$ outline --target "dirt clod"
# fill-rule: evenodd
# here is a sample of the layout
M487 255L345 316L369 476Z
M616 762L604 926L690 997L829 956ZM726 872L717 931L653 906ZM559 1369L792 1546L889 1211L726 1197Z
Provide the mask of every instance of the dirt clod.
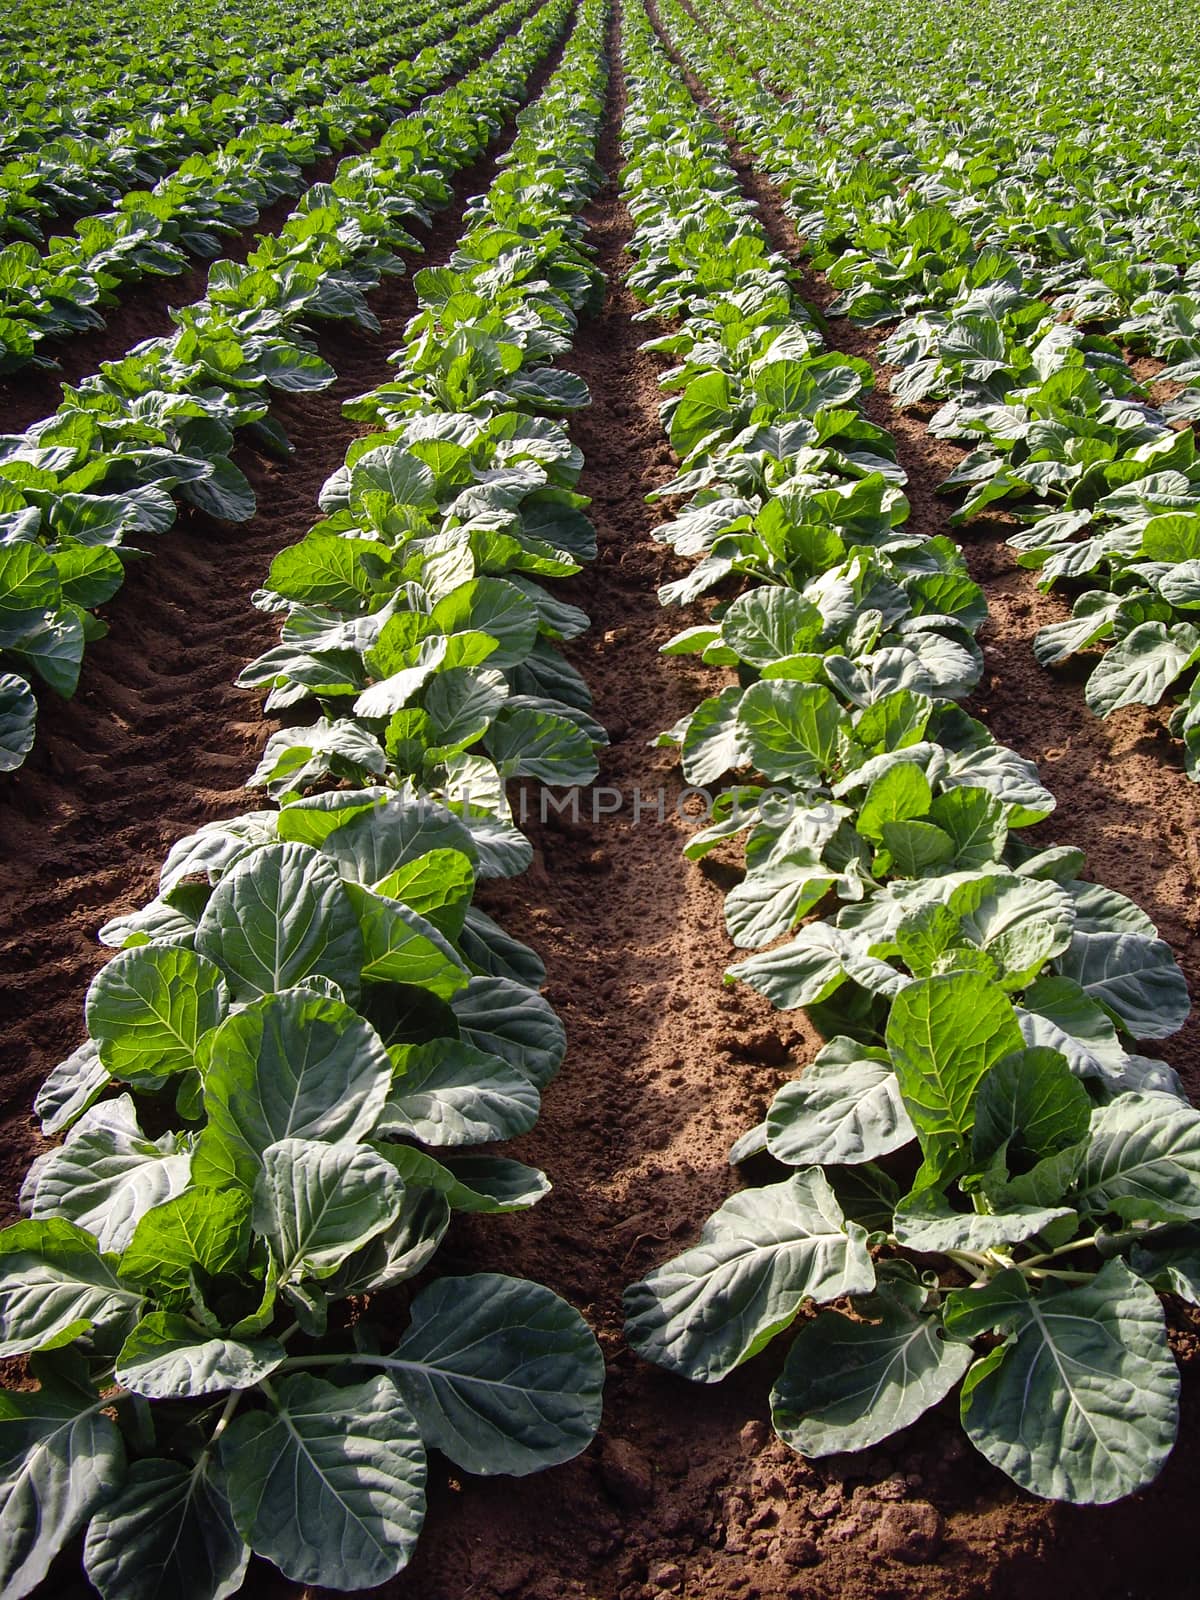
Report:
M886 1504L879 1517L876 1530L876 1547L881 1555L912 1565L921 1565L936 1558L944 1538L944 1519L934 1506L925 1501Z
M652 1466L641 1453L626 1440L610 1439L605 1442L601 1456L600 1472L604 1486L618 1503L628 1508L635 1508L647 1506L654 1499L654 1479Z

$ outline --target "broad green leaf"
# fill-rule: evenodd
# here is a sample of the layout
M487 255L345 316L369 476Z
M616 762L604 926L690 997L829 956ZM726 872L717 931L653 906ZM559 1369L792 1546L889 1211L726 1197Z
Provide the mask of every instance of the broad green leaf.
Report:
M1001 1060L983 1079L977 1101L973 1143L975 1156L984 1161L997 1152L1003 1152L1009 1171L1025 1171L1041 1158L1059 1153L1087 1137L1092 1105L1081 1081L1072 1074L1065 1058L1057 1051L1035 1047L1019 1051Z
M738 710L742 697L742 689L730 685L717 695L702 701L690 718L683 742L682 755L683 773L690 783L698 785L715 784L727 772L744 766L749 759L749 749L738 718Z
M282 1283L332 1275L349 1254L391 1225L399 1215L405 1186L394 1166L367 1146L288 1138L268 1147L262 1154L262 1169L255 1184L253 1226L270 1244Z
M806 1298L826 1303L848 1293L865 1293L874 1286L874 1270L867 1251L865 1230L845 1219L823 1172L812 1167L783 1182L734 1194L705 1224L700 1242L625 1291L626 1339L645 1358L694 1380L714 1382L754 1355L794 1320Z
M569 718L525 705L509 705L500 709L484 740L484 746L504 778L528 776L550 785L566 787L584 786L594 781L598 772L598 760L589 734Z
M899 1203L895 1210L894 1231L897 1239L909 1249L926 1254L942 1253L953 1250L1006 1250L1039 1234L1054 1225L1075 1218L1075 1213L1068 1207L1027 1204L1012 1200L996 1213L954 1210L944 1195L934 1189L917 1189Z
M380 1133L393 1137L411 1138L432 1146L470 1145L515 1137L529 1130L536 1122L540 1105L538 1089L518 1067L500 1057L483 1052L461 1039L445 1039L421 1045L395 1047L391 1053L398 1074L377 1126Z
M1166 1095L1131 1093L1119 1094L1109 1104L1092 1111L1091 1138L1078 1182L1078 1204L1095 1213L1112 1212L1127 1221L1144 1220L1167 1222L1200 1219L1200 1112Z
M101 969L89 988L86 1005L88 1032L97 1043L101 1060L114 1076L133 1080L163 1076L197 1067L196 1047L202 1035L219 1023L228 1010L229 994L217 964L185 948L150 945L120 951Z
M443 1195L452 1209L469 1213L499 1214L527 1209L545 1197L552 1187L543 1172L508 1158L485 1156L455 1158L452 1166L438 1161L424 1152L404 1144L386 1144L377 1147L410 1186L422 1186Z
M234 1524L222 1472L205 1456L193 1465L160 1457L133 1462L122 1488L92 1516L85 1543L84 1564L87 1575L104 1600L225 1600L240 1589L251 1552Z
M818 783L831 763L844 713L834 696L824 685L765 679L751 686L742 697L737 714L739 733L752 764L769 779L789 779L799 784Z
M821 611L793 589L766 586L751 590L734 601L722 618L719 636L743 660L760 669L782 658L790 656L810 645L822 627Z
M926 1291L918 1285L892 1280L867 1302L856 1305L865 1320L853 1321L837 1312L823 1311L800 1328L771 1396L772 1420L777 1433L792 1448L808 1458L868 1448L910 1425L952 1390L972 1362L971 1345L943 1338L939 1318L924 1311Z
M1130 1264L1133 1270L1161 1293L1172 1293L1194 1306L1200 1306L1200 1227L1192 1225L1151 1233L1144 1244L1135 1245L1130 1255Z
M1119 933L1075 933L1069 948L1055 963L1061 974L1076 981L1088 996L1110 1011L1135 1039L1149 1040L1168 1037L1181 1029L1191 1009L1186 982L1169 946L1162 941L1135 934Z
M397 1574L410 1560L424 1517L425 1454L419 1431L394 1381L383 1375L346 1387L298 1372L273 1385L268 1407L237 1416L222 1438L219 1458L225 1471L235 1524L254 1551L272 1561L293 1582L343 1589L372 1587Z
M604 1367L601 1351L585 1322L569 1304L538 1284L483 1272L466 1278L441 1278L424 1289L413 1302L411 1324L391 1358L399 1364L391 1370L419 1424L423 1438L469 1472L523 1475L574 1458L592 1441L600 1420Z
M434 924L403 903L354 883L345 883L343 890L358 917L362 935L363 955L361 974L364 982L406 983L422 987L445 999L466 987L470 977L460 957Z
M88 1331L103 1340L122 1333L135 1317L141 1299L135 1290L118 1280L108 1260L101 1257L94 1237L68 1220L54 1219L18 1223L0 1232L0 1358L64 1346Z
M884 840L883 828L886 823L922 818L928 814L932 801L932 791L928 778L920 767L910 762L900 762L888 768L872 782L855 821L855 828L861 834L877 843Z
M278 1140L290 1137L351 1141L365 1138L377 1121L391 1082L392 1066L378 1035L358 1013L343 1003L302 988L267 997L230 1016L213 1037L204 1087L207 1122L193 1155L193 1181L218 1188L232 1182L252 1187L262 1152Z
M0 772L14 771L21 766L33 745L36 733L37 703L29 682L23 676L10 672L0 672Z
M998 1061L1024 1045L1012 1004L999 986L976 973L962 972L916 980L895 997L887 1024L887 1043L906 1108L921 1136L968 1134L975 1121L975 1097L981 1081Z
M1119 1260L1110 1260L1091 1281L1032 1296L1016 1272L1005 1273L983 1291L955 1291L947 1308L947 1327L955 1332L957 1308L969 1309L972 1318L963 1331L990 1325L1009 1335L1009 1340L976 1363L964 1380L961 1407L964 1428L977 1450L1024 1488L1044 1497L1080 1504L1107 1504L1152 1483L1170 1452L1177 1432L1179 1375L1168 1345L1162 1307L1157 1295Z
M335 861L344 877L374 888L403 866L435 849L458 850L475 862L477 854L469 828L442 805L423 795L411 800L397 795L364 808L349 808L352 813L323 836L322 852ZM281 813L281 827L285 827L289 818L304 815L299 804Z
M51 1152L39 1168L30 1213L35 1219L62 1217L93 1233L102 1252L119 1253L130 1242L139 1219L149 1210L182 1191L189 1180L190 1156L174 1134L152 1142L140 1131L131 1099L124 1095L92 1107L72 1129L65 1144Z
M324 1286L331 1298L339 1299L373 1290L380 1290L411 1278L432 1260L450 1222L450 1206L444 1195L431 1188L420 1188L408 1183L405 1190L399 1215L390 1226L352 1254Z
M251 1388L278 1367L286 1357L285 1348L273 1339L241 1340L207 1333L186 1317L175 1313L154 1312L142 1319L132 1331L118 1355L114 1377L122 1386L149 1399L165 1400L208 1395Z
M1195 660L1200 646L1200 632L1190 624L1181 622L1171 626L1159 621L1149 621L1140 624L1105 653L1090 675L1084 692L1088 706L1099 715L1107 716L1119 708L1133 704L1156 705L1169 685Z
M41 1118L43 1135L49 1137L65 1132L88 1108L111 1082L109 1073L100 1060L96 1044L89 1039L54 1068L43 1082L35 1098L34 1111Z
M251 1198L244 1189L189 1188L177 1197L151 1209L141 1217L120 1262L121 1279L138 1284L157 1302L182 1308L189 1301L191 1275L198 1270L211 1277L236 1268L243 1262L248 1247Z
M776 1095L767 1117L767 1147L776 1158L792 1166L869 1162L905 1146L916 1134L902 1101L896 1077L886 1053L839 1036L824 1047L798 1080L785 1085Z
M461 851L441 849L429 851L401 866L375 886L376 891L390 899L399 901L435 925L447 939L456 939L461 932L475 884L475 872L471 861Z
M498 648L487 657L489 667L506 668L517 665L526 658L538 634L538 614L532 602L513 584L499 578L478 578L453 590L437 602L432 613L432 619L439 629L448 634L476 631L487 633L498 641Z
M31 1593L44 1580L56 1555L73 1537L92 1512L113 1494L125 1469L125 1450L119 1427L87 1393L66 1384L47 1382L38 1390L0 1390L0 1585L5 1596L19 1597Z
M224 970L236 1001L252 1000L301 983L309 975L332 978L351 998L356 993L364 952L358 920L335 866L309 847L293 843L268 845L235 864L218 885L204 910L196 934L196 948Z
M566 1052L566 1036L563 1024L546 1000L540 995L509 979L486 976L472 979L467 989L453 998L452 1005L463 1039L484 1053L499 1056L521 1071L539 1089L543 1089L559 1070Z

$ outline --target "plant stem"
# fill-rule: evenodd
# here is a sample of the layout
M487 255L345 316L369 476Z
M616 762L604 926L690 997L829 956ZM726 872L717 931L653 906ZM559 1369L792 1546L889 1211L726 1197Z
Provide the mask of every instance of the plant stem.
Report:
M1051 1251L1041 1253L1026 1260L1018 1265L1018 1270L1025 1272L1030 1268L1040 1266L1042 1263L1079 1250L1095 1246L1097 1236L1093 1235L1082 1239L1072 1241Z

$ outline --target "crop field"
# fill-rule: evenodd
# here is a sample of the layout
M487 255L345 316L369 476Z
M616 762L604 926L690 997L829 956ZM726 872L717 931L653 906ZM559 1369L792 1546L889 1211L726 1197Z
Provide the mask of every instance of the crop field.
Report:
M103 7L17 1L0 18L0 1600L218 1600L367 1590L398 1600L1171 1600L1196 1593L1195 1504L1200 1462L1200 697L1200 15L1181 0L827 0L354 0L115 0Z

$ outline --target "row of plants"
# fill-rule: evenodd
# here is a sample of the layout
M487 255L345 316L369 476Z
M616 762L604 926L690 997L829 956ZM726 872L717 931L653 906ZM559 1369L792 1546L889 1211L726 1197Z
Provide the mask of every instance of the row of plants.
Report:
M663 7L673 35L703 59L722 111L778 183L812 262L842 294L831 309L867 325L900 322L881 352L898 370L891 391L901 405L941 401L929 429L969 449L943 488L964 493L956 523L1002 508L1017 526L1008 541L1046 589L1063 583L1075 594L1072 618L1039 631L1034 652L1046 667L1102 646L1087 680L1086 703L1102 717L1127 705L1180 701L1172 719L1190 777L1200 777L1200 696L1194 670L1200 659L1200 464L1190 423L1200 412L1192 382L1200 373L1193 208L1181 206L1181 153L1189 148L1190 111L1174 92L1160 117L1113 94L1092 50L1081 48L1082 80L1067 79L1092 108L1080 132L1066 132L1075 103L1057 77L1018 75L1014 100L1006 56L959 79L962 51L931 55L912 92L882 91L855 48L826 61L811 93L780 102L705 34L680 4ZM793 37L788 70L746 19L705 0L702 21L769 82L795 88L794 62L808 50ZM1125 358L1129 344L1170 361L1160 376L1185 387L1156 409ZM1002 34L1026 13L1019 0L1001 0L991 9ZM911 18L905 46L923 54L930 40ZM1073 5L1064 35L1075 49L1081 9Z
M0 249L0 374L58 364L44 344L104 326L103 308L116 304L122 287L150 276L170 276L183 272L198 259L218 256L222 239L254 225L262 207L305 188L303 170L322 156L379 134L445 76L444 58L435 46L489 8L494 0L470 0L453 8L422 8L435 13L397 31L394 21L373 62L359 54L347 55L340 79L335 69L324 99L308 105L305 87L249 127L240 104L229 108L229 139L210 154L194 154L149 188L125 193L114 209L89 213L70 233L54 236L44 252L24 241Z
M655 536L695 565L659 592L666 605L704 601L704 616L663 647L720 668L726 683L668 732L689 783L720 789L710 826L687 845L694 860L743 838L746 875L725 901L728 934L748 954L728 970L783 1009L803 1009L826 1043L730 1153L771 1180L736 1192L705 1225L700 1241L626 1290L628 1340L643 1357L695 1381L717 1382L786 1331L791 1339L770 1403L778 1435L808 1457L864 1449L905 1427L956 1390L966 1436L988 1460L1033 1494L1084 1503L1113 1501L1152 1481L1176 1438L1179 1384L1159 1290L1200 1301L1200 1123L1168 1065L1138 1049L1176 1033L1190 1009L1183 975L1145 912L1123 896L1082 878L1083 852L1021 839L1055 805L1033 768L960 707L983 667L976 638L987 604L951 539L912 534L892 437L864 416L857 399L873 379L868 363L827 351L735 177L723 140L672 69L643 10L626 12L629 103L623 133L636 265L628 281L650 317L673 326L647 347L671 359L662 418L681 470L656 494L677 507Z
M31 32L24 4L9 11L13 24L0 31L0 81L6 89L0 132L0 236L39 241L58 218L84 215L116 203L127 190L151 185L193 154L214 151L242 127L287 117L301 104L318 105L341 82L364 79L392 58L389 42L397 23L394 0L368 0L350 24L330 6L302 9L283 2L253 11L233 0L227 6L209 6L207 20L189 12L186 31L180 32L180 14L165 9L114 7L98 27L75 8L60 6L39 12Z
M340 318L377 331L364 295L386 275L405 271L397 250L418 248L406 225L450 201L450 178L479 157L523 98L530 75L562 34L571 0L508 0L434 49L427 72L442 81L504 43L452 87L428 96L410 115L397 120L369 154L344 159L331 183L310 187L278 234L264 236L243 264L220 260L209 269L207 298L172 313L176 334L144 342L65 393L58 411L21 434L0 438L0 667L0 761L0 771L20 767L36 739L36 704L30 672L62 697L74 694L86 645L107 630L93 612L121 587L125 561L143 556L143 539L167 531L183 504L230 522L246 521L256 510L252 486L230 456L238 433L280 456L291 452L286 436L270 413L269 391L309 392L326 388L336 377L309 337L312 324Z
M37 1099L46 1132L66 1136L31 1168L21 1201L29 1219L0 1233L0 1354L25 1357L38 1386L0 1392L0 1565L6 1595L28 1594L82 1528L84 1570L105 1600L173 1594L210 1600L239 1590L253 1551L298 1583L345 1589L376 1586L406 1566L421 1529L428 1448L469 1472L527 1474L578 1455L598 1427L604 1361L582 1317L545 1286L490 1272L412 1281L430 1265L454 1214L524 1210L549 1191L546 1175L490 1148L530 1129L566 1048L562 1024L541 995L542 963L474 903L477 883L521 872L533 853L482 772L588 782L603 735L575 704L587 692L549 645L587 625L538 580L576 569L591 532L574 486L582 463L557 414L587 401L586 388L549 363L569 348L577 314L599 291L579 214L600 181L595 161L607 76L604 0L585 0L560 66L521 124L501 174L473 212L451 263L420 274L421 305L395 379L357 405L380 413L325 489L326 517L274 562L259 603L283 614L283 639L309 644L310 677L276 660L269 706L313 701L322 723L273 740L257 775L279 804L203 828L170 850L155 902L101 930L116 951L87 993L87 1042L52 1074ZM560 770L554 756L586 725L586 749ZM350 702L339 687L351 659L365 686ZM554 672L569 695L550 708ZM466 370L493 375L466 392Z

